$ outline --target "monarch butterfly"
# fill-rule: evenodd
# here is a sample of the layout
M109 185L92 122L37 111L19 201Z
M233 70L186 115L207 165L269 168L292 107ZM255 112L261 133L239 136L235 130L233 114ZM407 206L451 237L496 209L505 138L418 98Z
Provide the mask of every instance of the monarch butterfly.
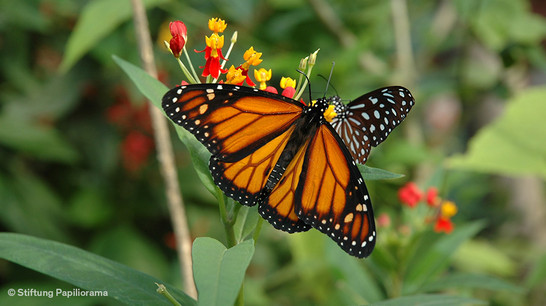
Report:
M252 206L257 204L259 213L276 228L290 233L306 231L313 227L329 236L347 253L360 258L369 256L375 246L376 232L372 207L367 189L354 160L365 161L370 145L377 145L404 117L414 103L409 91L400 87L390 87L385 91L376 91L357 99L345 107L337 97L318 99L314 104L307 106L290 98L253 88L224 84L197 84L176 87L167 92L162 100L163 109L172 121L188 130L212 153L209 166L214 181L225 194L244 205ZM339 113L339 119L331 125L323 115L332 101ZM387 112L385 107L377 106L377 100L386 105L394 98L393 110ZM410 106L399 111L402 101ZM343 139L337 133L334 126L338 128ZM395 93L399 93L397 97L389 97ZM382 124L385 116L389 121Z

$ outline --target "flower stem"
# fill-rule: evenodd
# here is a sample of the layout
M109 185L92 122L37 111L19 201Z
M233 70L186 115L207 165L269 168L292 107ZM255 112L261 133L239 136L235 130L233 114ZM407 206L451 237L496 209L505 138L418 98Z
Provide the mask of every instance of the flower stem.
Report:
M181 58L177 58L177 61L184 74L188 79L189 83L194 84L198 83L198 79L196 80L191 74L180 59ZM193 70L193 67L192 68Z
M199 77L196 72L190 58L188 53L186 49L186 48L185 44L183 48L183 52L185 55L192 72L194 80L195 81L194 84L197 83L199 83Z
M216 188L217 196L219 203L219 208L220 212L221 220L224 226L228 248L234 247L237 243L235 236L233 225L234 225L234 218L229 216L226 207L226 202L227 198L217 186Z

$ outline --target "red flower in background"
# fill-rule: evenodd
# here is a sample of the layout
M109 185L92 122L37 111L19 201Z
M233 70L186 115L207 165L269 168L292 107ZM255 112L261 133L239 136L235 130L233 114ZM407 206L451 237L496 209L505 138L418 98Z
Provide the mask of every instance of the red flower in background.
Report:
M400 201L408 206L412 208L416 206L419 201L421 200L423 195L421 190L419 189L415 183L411 182L409 182L401 188L399 189L398 196Z
M138 131L131 131L125 138L122 143L122 153L123 167L130 172L135 172L139 170L142 166L146 164L148 158L154 147L154 144L152 138Z
M452 232L454 228L453 222L448 218L440 217L436 220L436 222L434 227L434 231L440 233L440 232L444 232L448 234Z
M426 201L428 206L434 207L438 205L439 203L440 198L438 196L438 191L436 187L431 187L427 190L426 195Z
M151 122L149 114L149 108L147 104L143 103L137 107L130 102L129 96L125 88L120 87L116 90L115 97L117 103L107 109L106 116L108 121L112 124L120 128L121 132L126 133L121 145L121 156L123 165L126 170L130 172L137 172L146 162L154 147L153 139L149 136L152 132Z

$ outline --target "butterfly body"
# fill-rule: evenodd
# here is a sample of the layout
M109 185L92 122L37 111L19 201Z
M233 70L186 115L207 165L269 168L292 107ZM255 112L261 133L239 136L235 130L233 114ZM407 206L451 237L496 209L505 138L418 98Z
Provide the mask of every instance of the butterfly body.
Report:
M244 205L258 205L258 212L276 228L291 233L309 230L312 226L326 234L348 253L357 257L367 257L374 248L376 234L372 206L365 184L352 156L354 153L325 118L324 114L330 102L337 103L337 98L319 99L312 105L306 106L299 102L279 95L246 87L222 84L197 84L173 88L163 98L162 105L169 118L189 131L213 154L208 164L214 181L225 194Z

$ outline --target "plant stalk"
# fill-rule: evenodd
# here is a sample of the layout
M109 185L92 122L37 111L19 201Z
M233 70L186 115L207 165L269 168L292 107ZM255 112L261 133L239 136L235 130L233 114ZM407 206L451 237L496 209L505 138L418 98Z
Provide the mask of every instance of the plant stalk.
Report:
M165 182L165 186L168 206L175 235L182 276L184 283L186 293L193 298L197 298L197 292L193 277L191 254L191 238L187 221L183 199L178 186L178 176L176 170L172 145L170 140L167 122L160 110L149 103L151 118L157 150L157 156L159 161L161 173ZM148 72L153 77L157 78L157 72L154 61L152 45L148 22L144 6L141 0L131 0L133 9L135 29L138 43L140 56L144 70Z

